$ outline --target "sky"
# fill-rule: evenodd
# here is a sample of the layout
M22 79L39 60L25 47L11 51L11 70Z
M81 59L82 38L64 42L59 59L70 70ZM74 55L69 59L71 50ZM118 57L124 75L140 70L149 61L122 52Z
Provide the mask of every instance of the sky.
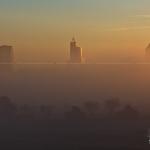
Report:
M89 61L94 61L98 62L103 61L124 61L138 59L144 56L144 50L150 41L150 8L149 10L150 0L78 0L28 0L0 0L0 45L6 44L13 45L15 52L17 62L30 61L48 62L55 61L67 61L69 58L69 43L73 35L83 49L83 56Z

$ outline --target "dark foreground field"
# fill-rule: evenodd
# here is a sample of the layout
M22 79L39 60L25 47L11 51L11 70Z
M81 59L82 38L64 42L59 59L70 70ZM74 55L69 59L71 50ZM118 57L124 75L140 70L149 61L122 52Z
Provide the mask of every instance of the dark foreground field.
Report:
M122 65L18 65L12 68L1 67L0 72L0 150L10 149L13 150L19 149L20 150L74 150L143 150L150 150L148 132L150 126L149 103L150 96L149 92L150 86L150 82L149 78L150 74L150 65L137 65L126 64Z
M1 149L11 149L32 150L37 149L48 150L46 149L53 150L99 150L107 150L111 149L124 150L134 149L139 150L148 150L150 147L148 143L149 142L148 135L148 126L143 125L140 121L132 121L128 122L122 121L108 121L104 120L98 121L82 121L78 122L74 121L58 121L54 120L50 122L45 122L31 121L30 123L25 122L11 123L9 122L1 124L0 129L0 145Z

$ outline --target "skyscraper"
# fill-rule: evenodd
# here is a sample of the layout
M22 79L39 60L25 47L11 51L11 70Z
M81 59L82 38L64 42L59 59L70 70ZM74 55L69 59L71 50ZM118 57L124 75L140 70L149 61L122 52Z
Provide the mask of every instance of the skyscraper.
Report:
M70 43L70 62L73 63L81 63L82 61L82 48L77 46L75 38L72 38L72 41Z
M2 45L4 46L0 46L0 63L13 63L14 62L14 58L13 47L12 46Z
M146 48L145 52L146 50L146 56L150 57L150 43Z

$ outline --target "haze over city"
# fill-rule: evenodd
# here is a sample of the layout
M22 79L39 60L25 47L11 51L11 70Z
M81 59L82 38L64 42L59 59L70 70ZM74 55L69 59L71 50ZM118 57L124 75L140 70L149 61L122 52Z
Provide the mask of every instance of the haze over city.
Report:
M143 60L145 53L145 49L150 41L149 30L150 32L150 12L149 8L150 2L147 0L129 0L125 1L121 0L75 0L63 0L59 1L51 0L52 1L44 0L43 1L37 0L28 0L24 1L16 0L2 0L0 3L0 21L1 25L0 32L0 44L4 44L13 45L15 50L16 60L20 62L52 62L50 61L63 62L69 59L68 49L69 51L69 42L72 36L75 36L82 47L87 60L93 62L105 62L139 61Z
M23 150L110 150L150 150L150 33L150 0L0 0L0 134L0 150L14 150L18 149Z

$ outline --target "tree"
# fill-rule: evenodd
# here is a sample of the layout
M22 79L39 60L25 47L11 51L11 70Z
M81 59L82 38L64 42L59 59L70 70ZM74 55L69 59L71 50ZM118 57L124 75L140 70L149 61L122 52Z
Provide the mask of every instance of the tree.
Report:
M105 105L106 111L107 109L108 114L114 114L120 106L120 100L117 98L114 98L106 100Z
M81 111L80 107L79 107L75 105L74 104L71 108L71 111L70 111L66 113L66 117L71 120L82 120L85 116L84 112L82 111Z
M89 102L85 102L84 106L86 111L88 114L88 116L92 117L96 117L96 116L98 113L100 109L100 107L99 102L95 101L87 101Z
M15 104L12 102L10 98L6 96L2 96L1 98L0 96L0 118L3 119L1 118L6 119L10 119L14 117L15 117L17 109Z
M40 108L40 113L41 119L50 119L52 115L53 107L49 105L48 106L44 105L41 105Z
M118 114L119 117L123 119L137 119L139 117L139 113L138 110L135 109L135 108L128 104L128 105L125 106Z

